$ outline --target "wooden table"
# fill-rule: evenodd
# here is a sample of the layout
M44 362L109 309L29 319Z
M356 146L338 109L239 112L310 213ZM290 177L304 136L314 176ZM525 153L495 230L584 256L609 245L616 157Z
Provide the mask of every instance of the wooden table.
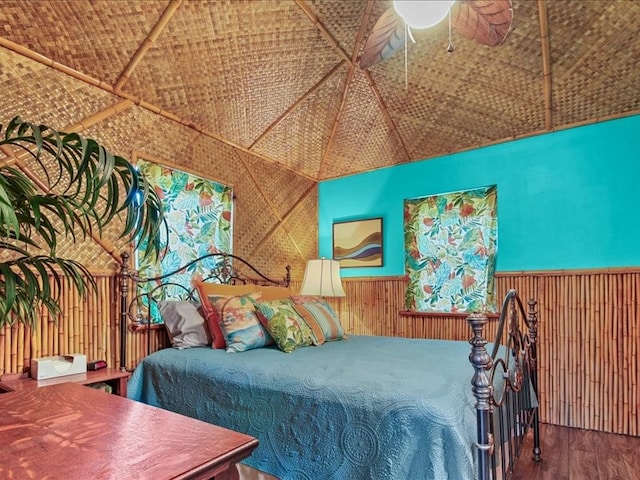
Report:
M235 464L249 456L259 443L255 438L115 395L111 395L74 383L65 383L44 387L0 394L0 478L23 478L79 480L94 479L207 479L224 480L237 478Z
M62 383L78 383L84 385L92 385L100 383L105 383L111 386L114 394L119 395L123 397L127 397L127 383L130 376L130 372L117 369L109 368L105 368L99 370L70 375L66 375L58 377L40 380L31 379L28 375L4 375L0 380L0 392L9 391L22 391L28 389L44 387Z

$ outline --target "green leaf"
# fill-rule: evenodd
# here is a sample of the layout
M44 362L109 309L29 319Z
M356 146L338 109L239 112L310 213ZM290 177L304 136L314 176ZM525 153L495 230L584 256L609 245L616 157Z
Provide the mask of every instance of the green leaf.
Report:
M76 133L62 133L43 125L36 125L15 117L7 125L3 133L0 124L0 146L9 145L36 162L43 173L37 185L21 170L11 166L0 166L0 247L14 254L9 260L0 261L0 328L16 320L34 324L41 305L54 317L60 310L56 298L66 280L81 294L87 293L89 287L95 288L95 282L85 266L74 260L59 258L56 253L60 235L68 237L73 241L91 235L101 236L105 227L123 213L124 225L121 236L146 246L144 255L158 255L161 249L160 232L166 228L161 201L144 176L125 159L114 154L94 140L86 138ZM29 248L22 248L16 241ZM44 192L38 189L43 184Z

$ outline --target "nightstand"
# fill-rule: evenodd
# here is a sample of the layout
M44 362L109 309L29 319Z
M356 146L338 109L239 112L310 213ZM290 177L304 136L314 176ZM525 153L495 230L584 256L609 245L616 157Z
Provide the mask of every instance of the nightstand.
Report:
M127 383L130 376L130 372L111 368L105 368L99 370L47 379L41 380L35 380L31 378L26 374L4 375L0 380L0 393L15 391L23 391L36 388L65 383L76 383L91 386L97 384L104 383L110 386L113 394L123 397L127 397Z

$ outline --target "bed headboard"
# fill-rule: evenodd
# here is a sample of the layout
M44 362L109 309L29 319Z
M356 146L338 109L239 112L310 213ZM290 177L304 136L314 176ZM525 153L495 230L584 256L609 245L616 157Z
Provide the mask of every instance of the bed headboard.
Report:
M137 271L129 268L130 254L125 252L121 254L121 265L119 275L120 299L120 370L126 370L127 360L126 355L127 330L141 327L149 327L151 323L149 312L153 304L165 298L165 292L169 286L182 291L183 299L195 300L196 287L192 285L188 288L174 281L172 277L185 272L207 259L216 259L215 266L202 276L202 280L220 284L250 284L289 287L291 279L289 264L285 268L285 276L278 281L265 275L245 259L229 253L221 252L207 254L189 262L166 274L155 277L144 277L139 275ZM144 291L140 292L136 286L145 285Z

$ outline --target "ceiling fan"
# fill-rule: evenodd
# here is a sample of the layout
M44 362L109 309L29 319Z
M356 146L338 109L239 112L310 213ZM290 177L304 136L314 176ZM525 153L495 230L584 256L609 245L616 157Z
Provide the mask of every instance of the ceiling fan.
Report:
M421 1L412 0L410 1L393 1L394 5L385 11L377 21L368 37L359 60L360 69L367 69L389 58L405 45L407 36L413 39L411 32L411 28L426 28L434 25L450 14L451 28L465 37L487 46L497 46L504 41L510 29L513 17L512 0L468 0L446 1L439 0ZM428 11L433 17L422 22L418 19L418 15ZM448 51L453 51L450 43Z

